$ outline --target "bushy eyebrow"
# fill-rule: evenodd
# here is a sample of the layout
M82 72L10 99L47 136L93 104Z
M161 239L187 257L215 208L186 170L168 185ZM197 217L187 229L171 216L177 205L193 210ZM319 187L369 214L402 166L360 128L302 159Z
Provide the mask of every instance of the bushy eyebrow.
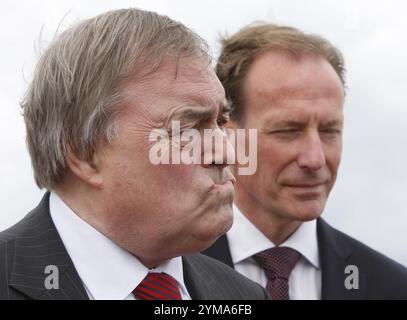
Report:
M331 127L342 126L343 124L343 119L339 120L340 119L337 119L330 121L322 124L323 127Z
M190 106L186 106L174 111L175 112L171 114L170 119L171 121L178 120L196 121L209 118L214 115L217 110L214 108L209 106L195 105ZM226 100L220 103L219 108L219 115L230 112L232 108L230 103Z
M214 112L213 108L209 107L199 106L187 106L175 111L171 116L171 120L180 120L195 121L209 118Z
M292 127L299 128L303 127L307 125L307 123L305 122L294 120L284 120L278 121L280 120L275 121L271 120L266 123L267 126L278 127ZM343 124L343 120L339 119L335 119L330 121L321 123L321 127L331 127L342 126Z

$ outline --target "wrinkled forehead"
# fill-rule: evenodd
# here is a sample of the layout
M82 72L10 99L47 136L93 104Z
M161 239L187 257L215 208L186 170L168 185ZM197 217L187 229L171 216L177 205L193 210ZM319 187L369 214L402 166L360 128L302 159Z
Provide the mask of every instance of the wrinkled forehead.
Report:
M217 107L221 105L227 104L223 87L218 79L210 62L207 57L191 57L175 58L166 59L156 71L140 79L134 80L126 86L123 94L141 107L149 107L150 111L155 118L161 118L173 109L182 105L194 105L208 107Z

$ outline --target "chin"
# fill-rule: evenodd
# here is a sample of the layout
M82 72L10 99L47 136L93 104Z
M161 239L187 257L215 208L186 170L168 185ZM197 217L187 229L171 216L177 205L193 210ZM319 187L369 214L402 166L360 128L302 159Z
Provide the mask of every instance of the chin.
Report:
M202 251L206 249L214 243L217 239L228 231L231 227L233 223L233 214L232 207L228 205L228 208L222 209L215 213L216 217L215 219L207 220L207 223L205 225L201 225L201 230L195 234L195 240L199 249L195 250L195 252Z
M293 211L291 211L296 213L293 215L295 219L296 220L304 222L313 220L319 218L323 212L324 206L319 203L318 204L312 203L309 203L305 204L299 205L299 207Z
M222 222L223 226L223 228L220 228L219 232L221 236L222 235L228 231L232 227L233 221L233 211L232 204L226 206L224 206L219 213L224 218Z
M299 214L295 216L295 220L303 222L311 221L316 219L320 217L321 213L317 214L307 213L303 214Z

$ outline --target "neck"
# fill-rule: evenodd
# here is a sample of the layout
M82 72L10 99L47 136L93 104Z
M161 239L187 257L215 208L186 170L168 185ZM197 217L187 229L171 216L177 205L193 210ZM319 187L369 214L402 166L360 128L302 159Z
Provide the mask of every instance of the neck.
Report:
M263 206L256 200L246 193L240 192L236 192L235 201L236 205L249 221L250 220L274 245L278 246L289 238L298 228L302 222L297 220L291 219L278 214L270 209Z
M97 218L100 211L99 206L99 201L94 200L94 196L90 194L88 189L79 184L72 188L69 184L61 184L56 186L52 191L56 193L73 212L83 220L92 226L96 229L100 231L100 223Z
M103 202L103 196L99 196L93 192L85 185L76 181L76 183L70 183L70 180L66 179L64 183L59 184L58 186L54 187L52 191L57 194L68 207L78 216L88 224L110 239L117 244L137 257L137 258L143 265L149 269L155 268L168 260L169 259L163 257L154 255L145 257L135 253L139 250L131 250L133 249L131 245L127 245L127 239L121 241L120 237L114 236L119 233L114 231L114 229L110 223L106 223L109 219L109 212L114 212L114 208L110 210L105 208Z

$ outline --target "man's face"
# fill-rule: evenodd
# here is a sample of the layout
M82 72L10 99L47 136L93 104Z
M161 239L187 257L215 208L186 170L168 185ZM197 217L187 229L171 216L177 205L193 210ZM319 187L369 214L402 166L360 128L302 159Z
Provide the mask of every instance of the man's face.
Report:
M268 51L258 56L249 70L243 89L245 100L243 122L244 128L258 128L258 170L253 176L237 176L236 194L237 204L244 202L242 206L253 212L264 210L283 219L304 221L317 218L322 212L330 191L334 184L341 156L344 91L338 75L327 61L319 57L308 55L295 58L287 54Z
M172 121L180 121L181 131L188 129L215 129L218 135L222 133L221 128L228 116L228 112L225 102L224 90L208 62L202 58L181 58L177 64L173 61L167 61L154 74L130 83L125 89L125 101L122 111L117 120L118 136L113 144L105 146L100 152L102 156L102 172L108 216L104 218L109 224L108 236L143 260L156 261L203 250L229 229L232 223L232 206L234 191L233 185L234 179L229 168L223 165L177 164L152 164L149 158L149 152L154 142L149 142L149 135L153 129L167 128L170 134ZM223 144L228 141L223 137ZM220 150L209 150L215 153Z

